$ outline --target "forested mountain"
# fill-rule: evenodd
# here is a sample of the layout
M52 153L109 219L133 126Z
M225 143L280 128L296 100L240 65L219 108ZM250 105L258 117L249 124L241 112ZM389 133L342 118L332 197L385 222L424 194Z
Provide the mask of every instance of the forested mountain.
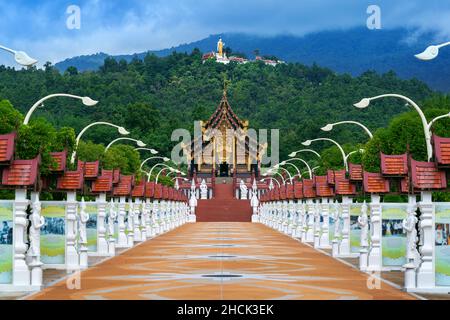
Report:
M435 43L436 34L424 33L416 30L394 29L369 30L365 28L354 28L356 29L325 31L308 34L302 37L289 35L267 36L266 37L246 34L232 33L227 33L219 35L212 35L202 40L168 49L151 52L160 57L170 55L174 50L180 53L189 52L198 47L202 52L209 52L215 49L218 38L222 37L226 46L230 47L236 52L243 53L249 58L254 58L254 52L257 48L262 55L273 55L288 62L299 62L306 65L318 64L340 73L347 73L357 76L368 70L372 70L383 73L393 70L403 79L417 78L425 82L434 89L448 92L450 88L450 50L442 50L437 60L425 62L417 60L413 55L422 51L429 45ZM108 56L105 52L94 55L75 57L58 63L54 66L63 72L70 66L75 66L79 71L90 70L96 70L103 64L103 60ZM147 53L138 53L134 55L128 55L114 56L117 61L124 59L129 62L135 57L143 59Z
M281 157L285 157L294 149L301 147L301 141L330 134L319 131L322 126L333 121L354 119L363 122L371 129L386 126L393 115L408 111L403 102L390 99L382 100L362 111L351 105L364 97L393 92L404 94L420 102L435 95L423 82L415 80L401 80L392 72L381 75L373 72L366 72L356 78L346 74L339 75L328 69L314 65L310 67L295 62L274 67L258 63L221 65L211 61L201 64L202 53L196 50L189 54L175 53L163 58L148 54L143 60L135 59L130 62L106 59L99 71L79 73L75 68L70 68L62 74L48 63L45 70L28 70L16 71L10 68L0 67L0 99L7 99L24 114L39 98L48 94L62 92L86 96L100 101L95 107L85 107L77 100L58 98L46 102L44 107L37 110L34 117L43 116L58 127L69 126L78 131L92 121L109 121L125 127L132 132L131 136L142 140L168 156L175 142L170 141L171 132L177 128L192 128L194 120L207 119L216 108L222 96L224 77L229 80L228 99L235 112L242 119L248 119L252 128L280 129ZM366 142L365 133L352 127L342 126L333 131L332 136L342 143ZM117 137L117 132L109 127L96 127L85 137L104 144Z

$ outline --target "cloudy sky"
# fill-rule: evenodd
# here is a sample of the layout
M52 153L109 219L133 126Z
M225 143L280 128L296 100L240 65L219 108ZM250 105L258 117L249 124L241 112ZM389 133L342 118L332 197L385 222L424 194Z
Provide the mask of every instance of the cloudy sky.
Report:
M435 30L439 39L450 39L450 0L444 0L289 0L126 0L0 0L0 44L25 51L42 62L49 61L54 63L69 57L100 52L112 54L132 53L165 48L201 39L211 34L227 32L243 32L264 35L286 34L303 35L309 32L357 27L365 27L368 16L367 9L369 5L378 5L381 10L382 28L407 27L415 32ZM67 28L67 8L73 4L81 9L81 29L71 29ZM15 65L10 55L0 54L0 64Z

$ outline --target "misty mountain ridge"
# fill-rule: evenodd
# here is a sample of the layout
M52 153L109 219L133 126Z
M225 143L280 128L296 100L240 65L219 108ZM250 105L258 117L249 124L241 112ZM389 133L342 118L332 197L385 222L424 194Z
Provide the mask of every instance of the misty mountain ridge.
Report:
M287 62L296 62L308 65L316 64L329 68L338 73L347 73L356 76L371 69L381 74L392 70L400 77L404 79L416 78L425 82L433 89L446 92L450 91L450 50L441 50L439 57L431 61L421 61L415 58L414 54L421 52L428 46L435 43L436 34L430 33L419 33L414 30L401 29L371 30L364 28L356 28L348 30L325 31L308 34L304 36L285 35L269 36L262 36L239 33L228 33L213 35L201 40L162 50L151 51L127 55L119 55L111 56L118 60L124 59L129 62L135 57L142 59L149 53L162 57L169 55L174 51L191 53L193 49L197 48L204 53L214 51L218 40L221 36L226 46L234 51L244 54L252 60L256 49L263 55L275 56ZM80 56L64 60L54 65L63 73L69 66L74 66L80 71L97 70L110 55L103 53Z

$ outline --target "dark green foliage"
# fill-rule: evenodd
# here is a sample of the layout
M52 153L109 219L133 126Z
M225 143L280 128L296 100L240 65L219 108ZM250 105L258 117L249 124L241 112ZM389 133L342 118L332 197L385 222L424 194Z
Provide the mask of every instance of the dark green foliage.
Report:
M126 175L130 175L134 174L139 175L140 157L139 153L133 149L134 147L127 145L122 145L118 144L111 147L104 155L102 164L105 169L113 169L120 168L122 174Z
M17 131L19 127L23 121L23 117L21 113L12 106L8 100L0 100L0 134L5 134L10 133L14 131Z

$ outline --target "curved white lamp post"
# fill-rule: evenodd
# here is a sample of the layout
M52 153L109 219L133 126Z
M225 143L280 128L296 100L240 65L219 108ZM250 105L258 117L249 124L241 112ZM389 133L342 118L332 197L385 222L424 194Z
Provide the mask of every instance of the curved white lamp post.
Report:
M431 160L433 153L431 142L431 132L430 132L427 120L423 112L419 106L411 99L405 96L397 94L386 94L368 98L364 98L359 102L353 105L361 109L368 107L370 105L371 101L387 97L392 97L399 98L404 100L414 107L421 119L425 136L428 160L429 161Z
M168 166L167 166L163 168L157 173L155 182L157 185L159 177L162 172L168 169L169 170L170 170L169 174L172 173L181 173L180 171L172 167Z
M164 166L166 168L171 168L171 167L163 163L158 163L154 165L150 170L148 174L148 181L149 183L152 175L153 170L157 167L160 166Z
M139 151L141 150L150 151L150 153L154 155L158 154L158 151L154 149L150 148L146 148L140 147L142 148L137 148L133 150Z
M140 166L140 170L142 170L142 168L147 162L155 159L159 159L165 161L163 162L167 162L171 160L170 159L166 157L162 157L156 156L158 157L151 157L146 159L142 162Z
M438 45L432 45L428 47L421 53L415 55L416 58L422 60L431 60L437 57L439 53L439 49L443 47L448 46L450 45L450 42L448 42Z
M299 153L305 152L309 152L314 154L319 158L321 158L320 154L314 150L310 149L303 149L296 151L289 154L288 156L292 158L293 157L294 157Z
M261 179L260 182L264 182L264 181L268 180L268 179L276 182L279 188L281 188L281 186L280 182L276 179L271 177L266 177L268 178Z
M428 129L430 132L431 133L432 126L433 126L435 122L441 119L448 118L450 117L450 113L449 113L447 114L446 114L439 116L435 118L431 121L430 121L428 125Z
M281 166L289 165L293 167L294 167L295 171L296 169L297 175L300 175L301 174L299 168L294 164L289 162L289 159L288 161L284 161L279 164ZM291 177L293 178L296 176Z
M105 149L105 153L109 150L112 145L120 141L125 141L123 140L130 141L136 142L136 144L140 147L145 147L146 145L145 143L140 140L138 140L130 138L122 137L123 138L118 138L114 140L110 143L108 145Z
M28 56L28 54L22 51L17 51L0 45L0 49L1 49L10 53L14 55L14 58L17 63L21 65L26 67L30 67L37 63L39 61L35 59Z
M275 169L279 169L283 170L287 174L289 178L290 184L292 184L292 180L293 178L289 171L288 170L284 168L279 165L275 165L274 167Z
M304 160L300 158L294 158L290 159L286 161L283 161L287 163L290 161L299 161L303 163L307 167L310 178L311 180L312 178L312 170L308 163Z
M189 182L190 180L186 178L180 177L174 177L171 179L172 181L177 179L181 179L186 182Z
M356 150L351 152L346 155L346 159L348 162L348 160L350 156L359 152L360 153L364 153L364 149L358 149L360 150Z
M334 126L344 124L354 124L360 126L369 136L371 140L373 138L373 134L372 133L366 126L359 122L355 121L342 121L336 123L328 124L320 129L323 131L324 131L328 132L332 130Z
M305 146L310 146L312 142L321 141L328 141L334 143L338 148L341 152L344 164L346 171L348 171L348 166L345 152L340 144L335 141L335 140L327 138L316 138L318 139L308 140L302 143Z
M283 185L287 184L286 183L286 181L283 176L282 174L281 176L281 174L277 172L273 172L270 170L266 173L262 175L264 176L268 176L269 174L272 175L279 175L281 178L283 182Z
M81 100L84 105L89 106L93 106L97 104L99 102L94 100L89 97L83 97L69 94L59 93L57 94L52 94L45 97L36 102L29 110L25 118L23 123L24 125L28 125L31 116L37 107L41 106L43 102L49 99L56 97L67 97Z
M71 163L72 165L75 161L78 146L82 136L87 130L94 126L101 125L105 125L117 128L120 135L128 135L129 133L124 127L118 126L114 124L106 122L94 122L85 127L78 135L76 139L76 142L74 150L71 157Z

